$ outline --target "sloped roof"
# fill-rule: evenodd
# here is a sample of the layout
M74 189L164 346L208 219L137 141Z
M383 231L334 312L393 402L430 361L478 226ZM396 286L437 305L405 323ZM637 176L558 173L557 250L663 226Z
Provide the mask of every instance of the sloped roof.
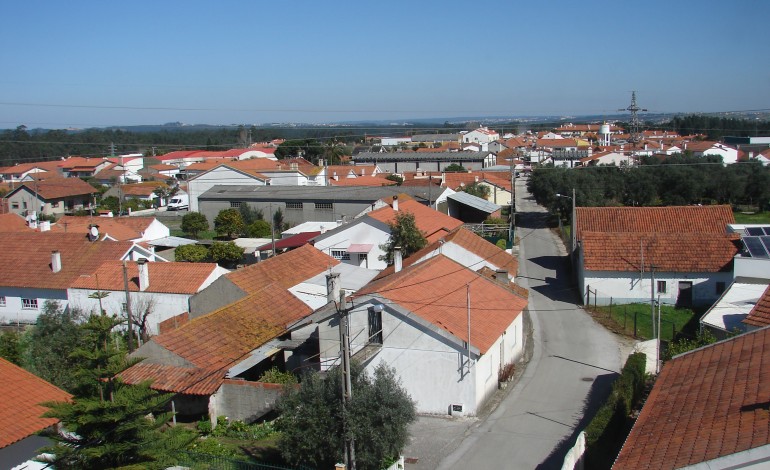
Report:
M414 215L416 226L430 242L436 237L441 236L462 225L463 222L423 205L416 201L399 199L399 211L407 212ZM396 217L396 213L391 206L387 206L368 213L367 216L384 223L389 224L394 223Z
M479 172L449 172L444 174L444 186L451 189L456 189L462 186L468 186L477 182L481 183L485 182L502 187L509 191L511 190L510 172L496 172L483 171Z
M82 171L91 170L109 161L103 158L75 157L70 157L58 163L58 167L72 171L73 170L78 170Z
M653 235L646 233L605 233L584 231L581 238L584 255L584 269L590 271L640 271L643 262L647 271L650 264L655 264L655 271L678 272L717 272L731 270L733 258L739 251L733 241L733 237L723 234L719 235L706 233L657 233Z
M31 232L34 230L29 228L24 217L22 217L15 213L7 213L5 214L0 214L0 232Z
M392 186L398 183L378 176L359 176L354 178L349 178L347 177L336 180L330 177L328 183L332 186Z
M6 167L0 168L0 174L21 174L37 168L48 171L56 171L61 160L52 160L54 161L31 162L14 165Z
M373 282L361 289L354 297L375 294L391 301L429 322L443 329L463 341L468 341L467 285L470 285L471 323L471 343L484 355L527 305L527 300L496 283L461 265L442 255L404 269L400 272Z
M155 189L160 188L168 188L168 186L165 182L157 181L147 181L138 183L120 185L120 190L124 196L149 196L154 194Z
M767 409L770 398L770 329L764 328L674 357L666 363L651 392L613 467L624 470L647 469L673 469L693 465L746 450L770 444L770 414Z
M485 212L489 214L493 213L499 210L502 207L484 199L468 193L460 191L448 196L447 198L473 208L479 211Z
M0 271L0 287L24 287L46 289L67 289L80 275L91 274L104 262L110 260L118 260L130 250L133 244L129 242L97 241L89 242L84 235L75 233L37 232L28 233L5 233L0 239L0 265L4 267ZM60 272L54 273L51 268L51 253L54 249L60 252L62 266Z
M437 252L442 245L448 243L453 243L478 256L490 264L498 268L507 270L510 274L515 276L518 271L518 262L517 258L481 237L461 226L448 234L444 237L429 244L425 247L403 260L402 267L407 267L412 265L433 252ZM394 273L394 268L392 265L380 272L376 279L387 276ZM477 271L482 265L477 266L466 266L470 269Z
M259 263L254 264L228 274L224 276L248 294L260 291L270 284L282 289L287 289L336 265L340 262L317 249L309 245L303 245L296 249Z
M203 284L217 268L217 263L155 262L145 263L149 271L149 285L145 292L185 294L191 295L197 293ZM71 288L113 291L124 291L123 261L106 261L91 275L78 277L72 284ZM127 262L128 289L135 292L139 291L138 269L137 262Z
M143 234L156 219L153 217L91 217L63 216L52 226L52 230L70 233L75 233L88 234L91 225L98 225L98 230L101 235L108 235L112 238L117 240L126 241L141 238Z
M758 327L763 327L770 326L770 286L768 286L754 307L743 321L746 324Z
M46 179L33 182L25 182L21 184L31 192L35 192L42 198L46 200L60 199L73 196L79 196L93 194L99 192L94 187L79 178L54 178L50 179ZM12 193L19 191L21 187L15 189Z
M582 239L582 232L606 232L685 233L703 233L722 234L726 233L728 224L734 224L735 220L730 205L715 205L713 206L679 206L657 207L576 207L577 238Z
M316 231L312 232L304 232L284 238L275 241L275 250L290 248L296 248L304 245L308 243L308 241L321 233L320 231ZM273 242L256 247L255 251L264 251L273 249Z
M0 394L3 398L0 403L0 448L6 447L47 428L57 423L58 419L40 417L49 409L39 404L50 401L65 401L71 398L70 394L0 357Z
M258 291L220 309L195 319L171 331L153 337L151 341L192 365L188 367L165 365L145 361L135 365L120 374L127 383L137 383L149 379L153 379L152 388L157 390L195 395L210 395L219 388L229 368L244 358L253 350L287 331L287 325L311 313L311 309L286 289L265 286Z

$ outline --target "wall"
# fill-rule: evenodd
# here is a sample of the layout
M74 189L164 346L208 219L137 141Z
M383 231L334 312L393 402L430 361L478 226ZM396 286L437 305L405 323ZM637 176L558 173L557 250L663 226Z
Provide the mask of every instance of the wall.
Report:
M284 386L279 384L252 382L241 380L225 379L224 383L211 397L209 404L209 412L213 424L218 416L225 416L232 421L237 420L249 423L258 419L273 409L277 400L283 392Z
M435 250L422 256L417 262L421 262L431 258L439 254L442 254L464 266L476 272L483 267L487 267L493 270L501 268L488 260L474 253L455 243L450 241L450 242L443 244L439 250ZM517 273L509 272L508 277L513 282Z
M248 295L224 276L217 279L204 289L193 296L189 299L190 311L190 319L195 318L218 309L236 301Z
M766 279L770 279L770 259L755 258L736 256L734 259L734 278L743 277Z
M650 273L598 271L600 272L584 272L583 286L580 292L585 302L585 288L589 285L591 290L599 290L597 305L608 305L612 296L612 302L617 304L639 302L649 302L651 294L650 283ZM666 293L660 293L660 301L665 304L676 304L678 295L678 281L693 282L693 304L698 305L710 305L718 299L719 295L716 290L716 282L724 282L727 287L732 280L732 272L720 272L718 273L654 273L656 287L654 295L657 301L658 296L657 281L666 281ZM593 304L593 294L590 302Z
M349 220L356 215L371 207L372 202L366 201L362 202L354 201L328 200L332 203L332 209L315 209L315 202L328 202L313 197L311 189L307 189L307 201L289 201L302 203L302 209L287 209L285 201L277 199L273 201L246 201L234 198L233 201L241 201L258 210L262 210L266 217L280 208L283 213L284 221L292 226L307 222L339 221L344 217ZM199 200L199 212L203 213L212 224L220 210L231 208L230 201L216 200Z
M199 206L198 197L206 191L217 185L244 185L265 186L264 182L257 180L254 176L249 176L226 167L217 167L204 174L192 179L188 183L188 190L190 211L199 211ZM213 218L209 218L211 224L213 224Z
M314 244L315 248L330 256L332 250L346 250L352 244L373 244L372 248L368 255L367 262L360 262L357 254L350 254L350 261L341 261L345 263L352 264L369 269L380 270L387 268L387 262L378 260L385 252L379 246L388 242L390 231L387 225L366 216L318 236Z
M57 301L63 309L68 305L66 290L26 288L0 287L0 296L4 296L6 303L4 307L0 305L0 324L21 322L19 323L35 323L38 317L43 311L45 302L49 300ZM37 309L22 309L22 299L37 299L38 303Z

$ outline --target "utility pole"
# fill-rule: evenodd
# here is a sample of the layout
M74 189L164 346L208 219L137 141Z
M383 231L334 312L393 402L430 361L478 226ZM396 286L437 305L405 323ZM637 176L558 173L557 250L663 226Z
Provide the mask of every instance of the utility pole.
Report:
M271 229L272 251L272 256L276 256L276 250L275 229L275 214L273 214L272 209L272 204L269 205L270 210L271 224Z
M515 187L515 167L513 155L511 155L510 160L511 184L511 194L510 217L511 220L509 226L509 240L512 246L515 239L515 228L516 206L515 196L516 192ZM518 155L518 150L515 154Z
M345 408L350 402L352 398L351 366L349 336L348 311L345 305L345 293L341 288L339 300L339 328L341 348L341 365L343 369L342 383L343 399L343 421L345 418ZM346 436L345 463L348 470L355 470L355 439Z
M467 297L467 324L468 332L467 340L468 370L468 374L470 374L471 368L471 310L470 283L466 285Z
M126 299L126 311L128 319L128 331L127 342L129 353L133 352L132 329L132 315L130 295L128 284L128 273L127 262L125 259L123 262L123 273L124 287Z

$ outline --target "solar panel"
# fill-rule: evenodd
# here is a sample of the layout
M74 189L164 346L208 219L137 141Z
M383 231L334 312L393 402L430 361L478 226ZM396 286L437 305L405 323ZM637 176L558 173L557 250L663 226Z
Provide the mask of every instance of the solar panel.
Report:
M770 235L770 227L763 227L763 228L765 235Z
M769 254L770 252L770 236L762 236L760 238L765 247Z
M746 227L745 230L746 233L751 236L761 236L766 235L763 229L763 227Z
M743 237L743 240L748 250L752 257L757 258L769 258L770 256L762 241L760 237L754 236L748 237Z

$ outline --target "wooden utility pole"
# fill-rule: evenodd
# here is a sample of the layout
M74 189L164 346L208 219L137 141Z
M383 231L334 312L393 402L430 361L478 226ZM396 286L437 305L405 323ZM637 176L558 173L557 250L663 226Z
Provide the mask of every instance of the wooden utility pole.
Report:
M132 315L130 294L128 284L128 273L127 262L125 259L123 262L123 272L124 288L126 299L126 310L128 321L128 327L127 344L129 353L133 352L132 329Z
M352 396L351 366L349 336L348 316L348 311L345 305L345 295L344 290L340 290L339 311L339 326L341 349L341 365L343 369L342 383L343 397L343 420L345 416L344 408L350 403ZM348 437L346 432L345 464L347 469L351 470L355 470L355 441L352 437ZM345 429L344 423L342 428Z

